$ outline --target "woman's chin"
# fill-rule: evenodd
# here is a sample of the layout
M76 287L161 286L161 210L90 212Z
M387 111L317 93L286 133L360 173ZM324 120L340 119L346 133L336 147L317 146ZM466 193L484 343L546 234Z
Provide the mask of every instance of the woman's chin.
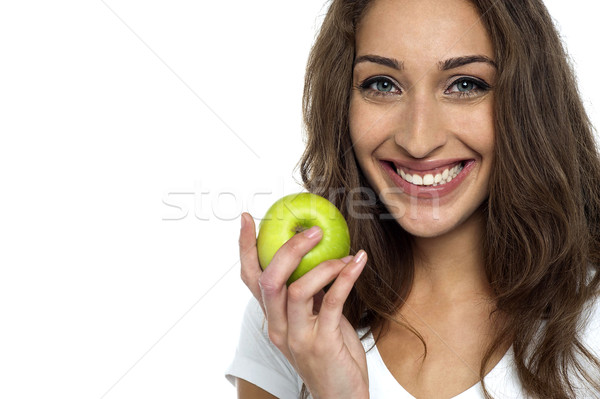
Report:
M396 220L405 231L415 237L430 238L439 237L450 233L462 231L466 229L471 231L473 227L481 235L481 229L485 224L481 206L476 209L460 213L440 211L436 213L429 210L421 212L406 213L402 215L396 215Z
M441 236L453 230L454 224L448 223L441 220L430 220L426 221L412 220L407 220L406 217L397 220L400 225L406 232L415 237L428 238L432 238Z

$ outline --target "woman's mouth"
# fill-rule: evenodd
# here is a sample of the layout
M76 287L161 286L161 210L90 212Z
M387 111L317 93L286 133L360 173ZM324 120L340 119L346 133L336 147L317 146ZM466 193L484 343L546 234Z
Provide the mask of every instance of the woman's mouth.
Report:
M461 161L454 165L446 167L441 170L437 170L426 173L413 172L412 174L399 167L395 166L396 172L399 175L407 182L417 186L434 186L443 185L453 180L463 169L466 161Z
M440 161L432 162L430 167L423 164L415 164L410 167L391 161L381 161L382 166L397 187L410 196L433 199L445 196L457 189L473 169L476 163L472 158L465 160L458 160L447 162Z

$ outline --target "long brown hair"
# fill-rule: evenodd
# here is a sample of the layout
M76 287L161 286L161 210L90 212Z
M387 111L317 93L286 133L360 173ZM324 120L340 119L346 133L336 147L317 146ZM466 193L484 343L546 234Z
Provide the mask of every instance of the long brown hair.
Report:
M470 0L478 10L494 47L498 78L495 88L495 159L489 186L489 198L481 207L487 224L483 245L487 277L494 291L497 310L505 316L481 364L480 377L482 381L491 355L506 342L512 343L519 377L525 391L536 398L575 398L574 384L581 378L600 394L600 382L591 379L590 367L600 370L600 363L579 339L578 330L586 303L598 295L600 279L600 160L592 128L579 95L573 71L552 20L541 0ZM310 54L306 71L303 107L307 139L306 149L299 163L301 178L306 189L328 198L342 211L348 222L354 251L363 247L369 255L369 262L351 293L343 312L354 327L368 327L377 331L388 322L399 322L419 336L418 332L394 316L410 292L414 268L410 237L394 219L386 218L387 210L376 194L361 189L369 186L355 159L349 133L348 118L357 25L371 2L364 0L333 0Z

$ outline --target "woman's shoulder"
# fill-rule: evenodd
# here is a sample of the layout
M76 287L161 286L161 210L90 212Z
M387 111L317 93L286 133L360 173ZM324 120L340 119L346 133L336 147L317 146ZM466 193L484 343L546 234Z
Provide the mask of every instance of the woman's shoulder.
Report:
M225 373L228 380L235 385L236 378L241 378L280 398L294 398L298 397L302 383L299 377L287 359L269 340L267 322L257 299L251 298L248 302L245 310L240 331L239 340L234 358Z
M575 355L579 363L580 368L573 368L571 371L574 377L574 386L580 386L581 392L588 392L590 380L595 382L600 381L600 370L595 361L587 356L591 355L596 361L600 361L600 295L598 294L586 302L580 320L577 337L584 350L578 347ZM587 382L582 373L582 369L587 375Z
M600 357L600 291L597 291L586 303L583 310L579 328L581 341L589 348L596 352L596 356ZM591 283L597 275L598 271L591 268L588 275L588 283Z
M596 356L600 356L600 294L597 294L587 302L583 310L580 325L580 335L582 342L590 349L596 352Z

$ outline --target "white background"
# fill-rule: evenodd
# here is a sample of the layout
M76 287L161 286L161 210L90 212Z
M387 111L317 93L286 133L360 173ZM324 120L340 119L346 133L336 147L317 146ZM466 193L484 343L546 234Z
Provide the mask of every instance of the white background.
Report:
M2 1L0 16L0 398L234 398L236 393L222 375L235 350L241 314L250 295L239 280L238 248L239 214L246 209L258 218L280 196L300 190L293 169L302 151L300 108L305 60L324 11L323 0L297 1L167 1ZM598 76L599 11L590 0L546 1L558 23L577 68L581 91L595 125L600 126L600 80Z

